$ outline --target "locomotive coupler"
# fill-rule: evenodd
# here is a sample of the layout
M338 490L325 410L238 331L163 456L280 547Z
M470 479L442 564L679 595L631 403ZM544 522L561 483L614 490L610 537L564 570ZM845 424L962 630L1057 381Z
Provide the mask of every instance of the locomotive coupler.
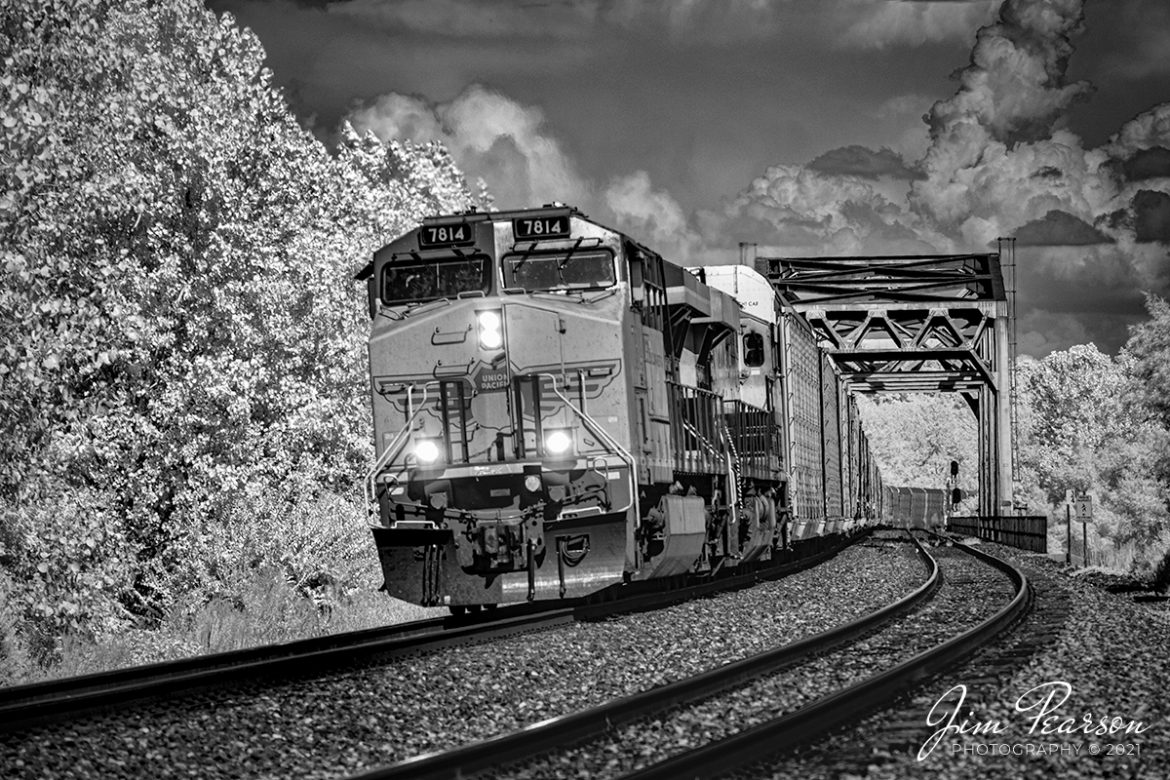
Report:
M534 572L534 568L543 558L545 548L542 506L534 506L520 516L506 517L470 518L463 535L466 542L457 546L459 564L466 572L487 575L528 569Z

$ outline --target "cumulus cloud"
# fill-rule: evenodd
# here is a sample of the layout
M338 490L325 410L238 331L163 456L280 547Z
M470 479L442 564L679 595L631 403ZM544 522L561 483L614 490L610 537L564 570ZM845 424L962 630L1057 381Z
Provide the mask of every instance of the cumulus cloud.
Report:
M1170 194L1159 191L1142 189L1137 192L1132 201L1135 239L1139 242L1158 242L1170 244Z
M383 140L422 142L441 140L470 180L483 179L492 193L497 209L526 208L555 201L570 203L626 231L674 259L684 263L701 253L699 236L688 227L686 214L670 193L654 189L648 173L641 171L611 180L603 190L579 172L574 162L545 126L542 112L475 84L447 103L432 104L419 97L390 93L353 109L346 119L360 132L372 132Z
M1126 158L1139 151L1153 148L1170 146L1170 103L1165 103L1144 112L1123 125L1104 147L1105 151L1113 157Z
M434 104L410 95L388 94L352 111L350 121L385 138L444 141L470 178L485 178L503 209L559 200L578 204L602 221L622 229L680 263L731 262L738 242L756 243L760 255L878 254L989 251L997 237L1016 235L1021 350L1038 354L1093 340L1108 349L1123 343L1126 327L1142 317L1142 292L1170 293L1170 102L1127 121L1107 143L1092 149L1066 127L1069 108L1092 93L1089 85L1066 78L1073 38L1083 25L1082 0L1005 0L992 20L990 3L832 1L852 14L845 45L883 46L921 43L970 34L980 24L968 66L958 72L956 93L931 105L924 95L904 95L886 102L877 113L891 116L924 111L921 146L909 142L898 150L849 146L830 150L805 165L772 165L723 205L689 214L643 170L598 184L583 176L545 124L541 111L476 85L446 103ZM599 2L560 9L581 22L630 30L664 24L676 35L700 35L711 6L691 1L672 3ZM723 31L754 21L758 29L781 6L761 0L728 6L729 19L708 21ZM402 24L458 30L444 20L459 0L443 0L431 10L405 3L396 13L413 15ZM484 3L482 11L505 14L495 3ZM487 21L473 34L488 35L493 28Z
M1079 218L1066 212L1054 209L1046 213L1044 217L1029 222L1019 228L1015 233L1018 244L1022 246L1034 245L1045 246L1080 246L1114 242L1111 238Z
M1086 83L1065 84L1065 69L1072 50L1070 37L1082 24L1081 0L1005 0L994 23L979 29L969 66L958 73L959 87L952 98L936 102L925 118L931 141L921 161L901 167L917 171L908 201L875 200L876 190L861 179L880 171L893 175L896 153L855 147L828 153L799 170L772 168L731 203L721 223L708 221L713 228L750 221L774 224L782 241L796 229L823 240L826 252L847 244L865 253L900 245L925 246L934 251L981 251L997 238L1056 210L1092 225L1101 213L1119 208L1117 187L1099 170L1111 159L1105 152L1084 150L1081 140L1061 127L1067 108L1090 90ZM880 12L926 14L943 5L966 15L976 11L971 4L885 3L907 9ZM795 190L800 192L800 203L776 194ZM1141 136L1142 127L1133 127L1128 135Z
M1114 168L1124 180L1132 182L1170 177L1170 149L1160 146L1156 146L1135 152L1129 157L1116 161Z
M618 227L646 243L665 256L676 259L693 257L699 253L700 237L689 227L687 217L682 208L668 192L653 189L648 172L638 171L630 175L616 178L610 181L604 192L604 204L615 216Z
M920 221L916 216L890 200L871 182L859 176L821 173L807 166L786 165L770 167L748 187L718 211L707 211L698 215L703 235L712 243L729 236L759 244L761 252L785 252L795 254L839 254L935 251L951 242Z
M1092 340L1112 349L1124 342L1126 327L1142 317L1142 292L1170 293L1170 104L1160 105L1127 122L1100 148L1089 148L1067 128L1068 109L1091 94L1091 85L1066 79L1073 37L1083 26L1082 0L1005 0L993 22L979 30L968 66L956 74L959 85L953 97L935 102L924 118L930 141L919 160L909 162L892 151L849 147L828 152L804 166L771 166L720 211L700 213L698 223L708 243L729 235L760 243L760 254L880 254L894 252L988 251L1000 235L1018 238L1017 274L1022 350L1041 353ZM884 20L902 14L931 5L888 2L861 19L880 34ZM900 167L915 172L906 198L893 198L878 183L896 176ZM911 105L915 96L906 96L886 108L895 112Z
M1065 84L1067 61L1072 52L1071 36L1083 25L1082 0L1005 0L996 23L979 29L970 64L958 74L960 86L954 97L935 103L926 118L933 142L924 162L932 180L952 178L980 161L980 154L991 143L1010 145L1049 138L1073 102L1089 94L1090 86L1085 82Z
M359 132L372 132L381 139L420 142L439 140L445 143L456 161L471 180L481 178L488 183L499 208L519 208L554 201L581 203L591 201L591 187L558 142L545 128L543 114L538 108L526 106L479 85L472 85L451 101L432 105L421 98L391 93L352 110L347 119Z
M807 167L816 172L837 175L849 175L872 179L887 177L898 179L914 179L923 177L921 172L907 165L902 156L886 147L876 151L859 145L852 145L832 150L821 155L810 162Z

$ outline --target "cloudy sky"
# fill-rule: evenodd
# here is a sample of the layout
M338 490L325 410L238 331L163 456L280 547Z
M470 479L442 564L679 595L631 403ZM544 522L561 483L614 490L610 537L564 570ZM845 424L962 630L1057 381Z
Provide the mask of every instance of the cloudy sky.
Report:
M989 251L997 236L1016 236L1020 351L1038 356L1089 341L1112 353L1125 342L1127 326L1144 316L1143 293L1170 294L1170 3L1165 0L348 0L208 0L257 33L294 109L323 139L335 135L344 121L385 138L445 141L471 181L482 177L504 209L564 200L686 264L732 262L741 242L756 243L760 255Z

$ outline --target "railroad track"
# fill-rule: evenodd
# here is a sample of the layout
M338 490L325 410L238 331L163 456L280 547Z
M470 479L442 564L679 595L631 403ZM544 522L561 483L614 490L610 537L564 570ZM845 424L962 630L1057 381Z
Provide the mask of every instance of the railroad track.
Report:
M253 682L259 679L289 679L362 663L383 663L408 654L425 652L470 641L480 641L567 624L575 621L581 601L551 607L539 605L518 605L484 613L474 618L442 617L371 629L136 667L0 689L0 732L69 719L97 710L128 706L144 701L228 686L243 681Z
M813 551L799 558L781 560L741 573L731 573L686 585L659 582L635 583L605 592L594 598L514 605L463 617L451 616L317 638L0 689L0 734L62 722L97 712L132 711L153 702L167 702L177 695L190 696L264 682L279 683L358 666L370 666L447 647L485 642L513 635L544 630L583 620L595 620L618 614L650 609L785 576L815 565L834 555L857 538Z
M947 552L951 580L962 589L979 584L989 565L1006 576L1011 594L1002 608L985 605L975 623L878 673L858 679L832 692L771 713L749 715L756 723L683 750L676 747L706 738L695 734L727 727L732 714L765 709L777 689L806 690L813 684L787 675L817 659L822 676L845 665L850 652L863 654L850 665L855 667L876 654L904 651L907 641L892 624L939 593L945 576L937 561L914 540L930 572L927 581L910 595L858 620L795 643L762 653L681 681L454 750L432 754L353 776L351 780L464 777L477 774L513 777L618 776L640 780L716 776L805 742L872 710L975 651L1019 618L1028 607L1030 588L1022 573L997 559L959 544L951 548L982 563L960 566L957 554Z

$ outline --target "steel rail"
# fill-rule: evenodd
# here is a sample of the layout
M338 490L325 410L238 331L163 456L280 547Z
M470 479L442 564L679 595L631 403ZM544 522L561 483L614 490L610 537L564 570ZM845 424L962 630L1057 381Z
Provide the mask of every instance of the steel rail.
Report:
M537 755L565 744L601 736L617 726L730 689L746 681L794 666L817 654L854 640L906 612L932 596L941 585L942 575L937 563L912 536L929 575L922 586L901 599L861 618L789 644L745 658L694 676L609 702L598 707L536 723L522 729L448 751L426 754L392 765L352 776L347 780L400 780L404 778L460 778Z
M324 669L364 662L384 662L399 656L586 620L602 619L617 614L657 608L673 603L784 576L816 564L834 555L857 538L790 562L769 562L766 566L683 585L669 581L634 582L610 588L591 597L510 605L469 618L450 616L189 658L23 685L0 688L0 734L48 722L59 721L96 710L108 709L141 701L263 678L275 679L320 673Z
M1016 586L1016 593L1007 605L976 626L886 671L763 724L671 757L661 762L623 776L623 780L676 780L680 778L709 778L719 776L783 752L823 735L834 728L860 718L942 670L960 662L1013 624L1030 609L1033 599L1032 587L1024 573L1010 564L985 552L957 542L951 542L957 547L1007 574Z
M0 688L0 733L135 701L265 677L290 677L363 661L382 660L469 641L571 623L581 599L565 602L548 602L537 605L521 604L499 609L473 620L445 617L321 637L18 686Z

